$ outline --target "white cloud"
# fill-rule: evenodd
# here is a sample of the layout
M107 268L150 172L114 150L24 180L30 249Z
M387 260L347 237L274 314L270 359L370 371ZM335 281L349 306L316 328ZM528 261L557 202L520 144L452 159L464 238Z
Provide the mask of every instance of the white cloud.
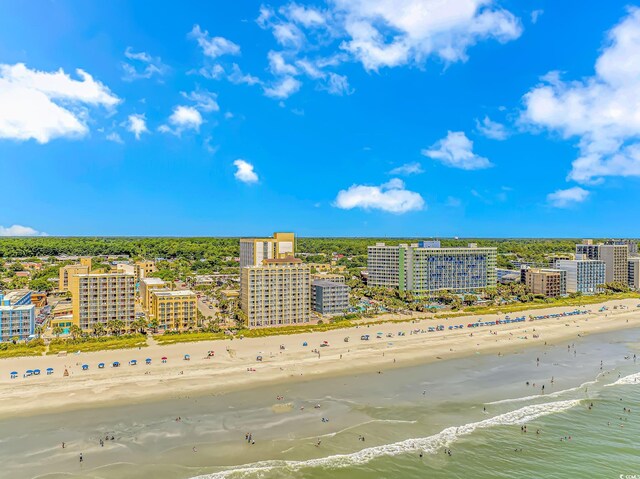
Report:
M205 55L214 59L224 55L239 55L241 51L239 45L223 37L210 37L208 31L201 30L200 26L196 24L193 28L189 35L191 38L195 38Z
M486 158L473 153L473 142L467 138L464 132L455 132L449 131L446 137L438 141L429 149L424 149L420 152L425 156L441 162L445 165L451 167L466 170L475 170L488 168L494 165Z
M264 86L264 92L266 96L274 98L282 99L287 98L291 95L299 90L301 86L301 82L298 80L290 76L285 76L280 79L276 83L269 87Z
M234 175L236 179L244 183L249 183L249 184L258 182L259 179L257 175L254 170L254 166L250 163L246 161L241 159L234 160L234 165L237 169Z
M108 134L107 133L106 138L108 140L119 144L123 144L124 142L121 137L117 132L112 132Z
M544 12L544 10L539 9L537 10L533 10L531 13L531 22L534 24L536 24L539 18Z
M220 110L219 106L217 102L217 94L206 90L198 89L189 93L181 92L182 96L191 101L194 102L197 109L203 112L216 112Z
M489 138L497 140L504 140L508 137L508 133L506 128L503 124L493 121L486 115L482 121L476 120L476 128L479 133Z
M0 226L0 236L4 237L11 236L47 236L47 234L43 232L38 231L33 228L16 224L8 227Z
M281 8L279 11L292 21L293 21L306 27L316 27L325 25L326 21L326 14L312 7L307 7L293 3Z
M146 125L146 118L144 114L132 114L128 116L126 127L127 130L135 135L135 136L138 141L143 133L148 133L149 131Z
M560 208L566 208L582 202L586 200L590 194L590 192L580 187L576 186L571 188L562 190L561 189L547 195L547 202L552 206Z
M388 174L395 175L408 175L419 174L424 172L420 163L416 162L404 164L391 170Z
M447 62L464 61L467 57L467 49L479 41L492 37L501 42L506 42L519 37L522 30L519 20L508 11L497 7L492 0L333 0L333 15L340 19L340 26L346 37L340 47L349 52L368 70L377 70L383 67L393 67L412 63L421 64L430 56L436 56Z
M272 28L273 34L279 44L285 47L300 48L306 40L304 35L298 27L292 23L281 23L273 26Z
M169 68L164 64L162 62L160 57L153 57L149 54L145 52L134 52L130 46L125 51L125 56L130 62L123 62L122 67L125 74L123 78L126 81L131 81L139 79L147 79L151 78L155 75L162 76L168 72Z
M326 77L326 73L321 70L317 65L317 64L307 59L300 59L295 62L297 66L301 69L303 73L313 79L320 79Z
M258 77L243 73L240 68L237 64L233 63L232 66L232 70L227 77L230 82L237 84L249 84L247 85L261 84L262 82Z
M101 106L112 110L120 101L108 88L81 69L75 71L80 80L74 80L61 69L55 72L46 72L28 69L22 62L14 65L0 64L0 138L23 140L35 139L38 143L46 143L52 139L62 137L82 137L88 133L89 107Z
M343 209L351 209L355 208L370 209L376 209L397 214L421 210L426 206L424 200L420 194L405 189L404 182L398 178L394 178L388 182L379 186L357 185L353 185L346 190L341 190L338 194L335 201L334 206Z
M520 119L525 124L558 132L565 138L578 138L580 157L573 161L569 179L586 184L600 181L607 176L640 176L640 83L640 8L629 8L628 15L609 32L606 46L595 63L595 76L572 82L563 81L558 72L552 72L544 77L542 83L531 90L524 97L525 108Z
M328 79L326 87L327 91L331 94L336 95L351 95L354 91L350 86L348 80L346 76L330 72L328 75Z
M168 120L168 123L172 126L162 125L157 129L164 133L171 133L179 136L184 130L193 130L198 131L200 126L204 121L199 111L195 107L177 106Z
M275 75L296 75L298 72L296 68L293 65L287 64L281 52L269 51L268 56L270 71Z

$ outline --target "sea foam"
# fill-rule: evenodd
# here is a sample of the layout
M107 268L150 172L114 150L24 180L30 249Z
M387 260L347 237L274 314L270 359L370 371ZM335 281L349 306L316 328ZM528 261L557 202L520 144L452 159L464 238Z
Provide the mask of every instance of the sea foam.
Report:
M413 438L394 443L371 447L353 453L336 455L302 461L290 461L274 460L257 462L215 473L198 476L192 479L223 479L231 477L244 477L261 472L266 472L276 469L281 469L291 472L295 472L305 468L317 467L332 468L341 468L365 464L379 457L386 456L393 456L420 451L434 454L453 443L458 438L472 433L476 430L497 426L516 425L523 424L541 417L565 411L574 407L579 404L581 400L567 400L541 404L529 405L519 409L477 422L447 428L437 434L422 438Z
M540 394L516 398L506 399L494 401L486 403L488 405L496 405L517 402L523 402L541 398L556 398L564 394L582 390L586 387L598 383L594 380L592 381L588 381L576 387L570 388L563 390L558 391L547 394Z
M640 373L636 373L623 377L612 383L607 386L625 385L636 384L640 384Z

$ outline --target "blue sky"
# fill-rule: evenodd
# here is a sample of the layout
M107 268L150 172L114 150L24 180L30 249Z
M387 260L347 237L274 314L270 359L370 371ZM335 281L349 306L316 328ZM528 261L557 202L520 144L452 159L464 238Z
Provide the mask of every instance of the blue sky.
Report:
M254 235L289 229L305 236L445 236L524 237L639 236L635 219L640 181L640 10L629 2L527 0L336 0L305 2L159 2L89 1L16 1L0 2L0 162L3 172L0 235Z

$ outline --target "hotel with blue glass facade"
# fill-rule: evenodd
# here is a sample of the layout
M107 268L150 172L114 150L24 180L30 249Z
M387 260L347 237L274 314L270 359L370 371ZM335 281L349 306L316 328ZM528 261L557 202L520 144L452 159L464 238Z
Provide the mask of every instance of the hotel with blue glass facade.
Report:
M484 248L471 244L466 248L455 248L441 247L438 241L425 241L412 244L402 244L395 246L388 246L383 243L368 247L368 286L392 287L426 296L445 290L457 293L478 293L496 286L496 264L497 252L496 248Z
M34 334L35 324L35 306L32 304L11 304L11 299L4 298L0 293L0 342L9 341L14 338L23 339L27 339L30 335Z

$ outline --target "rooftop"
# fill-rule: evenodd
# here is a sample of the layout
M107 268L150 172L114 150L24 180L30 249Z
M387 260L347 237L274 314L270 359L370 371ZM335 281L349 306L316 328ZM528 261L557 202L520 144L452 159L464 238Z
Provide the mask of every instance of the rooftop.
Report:
M163 284L166 282L160 278L152 277L148 277L150 278L145 278L141 279L141 282L143 282L148 285L155 284L153 285Z
M151 294L156 296L175 297L180 297L195 296L194 292L190 290L178 290L174 291L170 290L153 290Z

